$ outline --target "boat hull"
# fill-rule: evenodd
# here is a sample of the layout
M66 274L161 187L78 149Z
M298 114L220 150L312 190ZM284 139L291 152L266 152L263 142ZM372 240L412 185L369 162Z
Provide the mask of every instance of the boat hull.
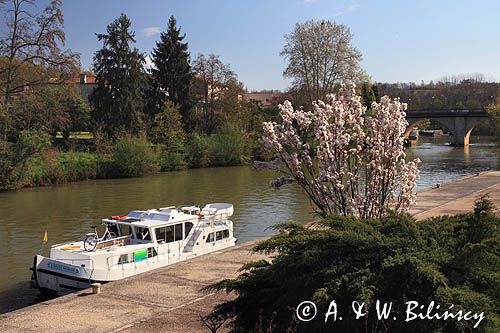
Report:
M234 237L231 242L210 247L204 250L203 253L170 253L166 253L162 256L152 257L140 262L128 263L121 266L116 265L109 269L94 269L92 265L85 267L74 265L68 263L38 255L34 256L33 271L33 281L35 285L42 293L54 295L58 296L90 288L92 283L105 283L118 280L163 267L201 255L212 252L235 246L236 240Z
M89 288L91 284L97 282L104 283L109 281L104 281L94 280L91 276L92 272L85 268L63 263L38 255L34 257L33 276L33 281L36 287L44 294L61 295Z

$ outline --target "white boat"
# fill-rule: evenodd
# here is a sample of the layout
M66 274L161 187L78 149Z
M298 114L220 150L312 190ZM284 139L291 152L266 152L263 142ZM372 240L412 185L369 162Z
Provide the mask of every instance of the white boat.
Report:
M34 284L43 292L55 293L59 295L88 288L94 283L104 283L121 279L169 265L186 259L227 248L235 245L236 239L233 234L233 224L229 217L234 213L233 205L225 203L206 204L202 209L195 206L177 208L168 207L143 211L132 211L124 216L114 216L101 221L107 227L104 237L98 237L96 232L87 234L85 240L59 244L51 246L49 258L39 255L34 256L33 273Z

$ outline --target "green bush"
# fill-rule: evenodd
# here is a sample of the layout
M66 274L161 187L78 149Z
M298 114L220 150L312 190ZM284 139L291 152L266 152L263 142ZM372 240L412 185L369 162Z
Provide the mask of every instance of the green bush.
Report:
M65 177L65 181L71 182L96 178L97 174L97 158L96 154L91 153L77 152L62 152L59 157L59 162L60 166L64 173Z
M97 153L96 156L96 178L103 179L109 178L113 178L115 173L114 168L114 164L113 157L111 153Z
M112 154L113 166L113 176L118 177L138 177L159 171L159 167L156 154L151 145L144 137L137 137L126 135L119 138Z
M234 166L241 165L247 162L249 160L246 156L246 146L244 136L237 128L227 127L220 132L209 137L209 142L210 146L209 151L209 162L210 166Z
M60 152L52 148L44 151L37 156L30 158L28 162L23 181L22 186L41 186L71 182L96 178L97 172L96 154L77 152Z
M168 171L172 171L183 170L187 168L187 164L184 153L179 152L165 151L160 154L160 171L164 172Z
M64 172L59 162L59 157L60 153L54 149L50 148L45 150L38 156L30 158L28 162L24 181L23 182L23 186L43 186L60 183L64 183L66 180Z
M393 214L380 219L360 219L352 217L332 217L325 219L315 228L308 228L297 224L287 223L276 226L280 233L256 245L253 250L273 255L273 261L262 260L246 264L239 278L226 280L210 287L236 293L236 298L218 306L211 316L215 318L231 318L234 331L259 332L269 328L274 332L296 331L305 332L377 332L381 330L392 332L500 332L500 239L498 231L500 220L495 214L491 203L483 197L477 201L474 212L448 217L436 217L418 223L409 215ZM406 301L416 301L426 309L417 311L425 314L431 301L435 302L433 313L442 313L454 303L453 314L461 309L475 313L484 312L484 318L476 329L472 328L479 320L415 320L406 322ZM298 322L294 316L296 307L305 300L315 301L319 316L308 322ZM392 302L391 316L385 320L378 320L375 308L376 299L385 303ZM332 300L335 300L342 320L333 321L332 317L325 323L325 315ZM353 301L366 304L364 317L356 320L351 307ZM442 310L435 310L439 303Z
M190 168L198 168L207 167L209 164L209 153L210 144L207 136L200 135L195 132L188 140L186 150L186 159L188 164Z
M25 186L30 175L33 171L32 160L40 157L40 153L50 146L50 136L44 133L24 131L20 133L15 142L7 142L0 139L0 190L7 190L16 189Z

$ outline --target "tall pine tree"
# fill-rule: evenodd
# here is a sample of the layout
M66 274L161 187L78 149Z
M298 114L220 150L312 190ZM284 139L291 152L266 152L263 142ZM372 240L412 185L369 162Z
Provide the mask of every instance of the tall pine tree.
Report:
M105 132L112 137L116 137L119 130L123 130L134 133L138 132L142 127L142 113L144 104L142 94L146 79L143 66L145 62L144 55L136 48L132 48L130 44L135 43L135 33L130 31L131 23L127 15L123 14L107 27L107 34L97 34L98 40L103 42L103 47L95 53L93 66L96 74L98 84L91 96L92 114L95 125L100 127Z
M169 20L167 31L161 33L160 38L152 52L152 61L154 65L151 71L150 84L147 102L145 112L152 117L163 110L164 105L166 101L171 101L174 105L178 107L181 113L185 129L191 129L190 122L189 111L193 104L193 99L191 95L190 90L192 75L188 47L188 43L182 42L185 38L185 34L181 34L180 28L177 28L175 19L172 15Z

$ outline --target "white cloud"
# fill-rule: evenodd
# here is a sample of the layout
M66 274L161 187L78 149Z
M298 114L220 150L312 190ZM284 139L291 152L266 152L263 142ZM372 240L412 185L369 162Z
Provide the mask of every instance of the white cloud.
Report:
M358 3L351 3L351 4L342 8L338 8L335 13L334 16L340 16L347 13L354 11L361 7L362 6Z
M152 35L160 34L161 31L159 27L148 27L143 29L142 30L142 34L147 37L154 36Z

